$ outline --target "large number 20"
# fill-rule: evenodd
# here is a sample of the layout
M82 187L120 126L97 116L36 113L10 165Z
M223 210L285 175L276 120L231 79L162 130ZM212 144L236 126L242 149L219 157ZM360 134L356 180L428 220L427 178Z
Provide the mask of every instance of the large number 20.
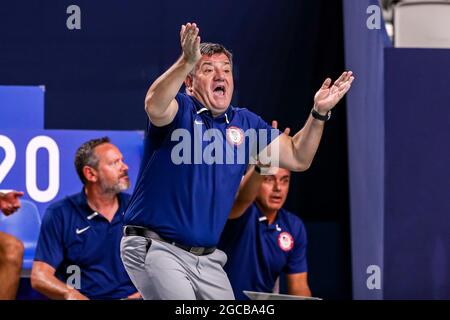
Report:
M60 155L58 146L54 140L47 136L36 136L27 144L25 157L26 163L26 187L28 195L34 200L38 202L48 202L55 198L59 191L60 181L59 173ZM4 159L0 164L0 185L14 165L16 158L16 149L14 143L6 136L0 134L0 148L4 149L5 153ZM43 190L40 190L37 185L37 151L42 148L47 150L49 157L49 168L48 172L49 176L47 189Z

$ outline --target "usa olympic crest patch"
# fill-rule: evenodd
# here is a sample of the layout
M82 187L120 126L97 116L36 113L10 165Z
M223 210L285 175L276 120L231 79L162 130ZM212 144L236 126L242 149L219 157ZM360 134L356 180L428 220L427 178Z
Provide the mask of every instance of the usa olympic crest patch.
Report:
M227 139L230 143L235 145L238 146L243 143L244 139L244 133L242 129L235 126L230 126L226 131Z
M284 251L289 251L293 248L294 244L294 240L291 234L287 232L282 232L278 237L278 244L280 248Z

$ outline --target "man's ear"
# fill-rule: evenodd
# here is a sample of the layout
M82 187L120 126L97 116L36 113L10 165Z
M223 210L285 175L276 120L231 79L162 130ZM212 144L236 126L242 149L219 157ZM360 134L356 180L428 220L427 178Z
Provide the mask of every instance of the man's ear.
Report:
M191 74L188 74L184 82L186 89L187 93L188 93L192 94L193 92L192 85L193 87L193 78Z
M90 182L97 182L98 178L98 176L97 171L93 168L89 166L84 166L83 169L83 173L86 180Z

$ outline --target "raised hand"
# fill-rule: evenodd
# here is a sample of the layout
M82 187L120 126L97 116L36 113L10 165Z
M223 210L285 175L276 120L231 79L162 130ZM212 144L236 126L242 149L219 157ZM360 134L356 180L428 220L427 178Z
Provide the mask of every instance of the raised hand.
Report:
M344 96L350 88L352 83L354 79L352 71L344 72L334 83L331 87L332 80L329 77L325 80L322 86L315 95L314 100L314 109L321 114L325 114L333 108Z
M6 216L10 215L19 209L21 205L20 204L20 199L24 194L23 192L13 191L12 191L5 194L0 197L0 209Z
M180 37L180 41L183 53L183 58L189 63L195 64L197 62L201 59L201 55L199 47L200 43L199 29L195 23L189 23L181 26Z

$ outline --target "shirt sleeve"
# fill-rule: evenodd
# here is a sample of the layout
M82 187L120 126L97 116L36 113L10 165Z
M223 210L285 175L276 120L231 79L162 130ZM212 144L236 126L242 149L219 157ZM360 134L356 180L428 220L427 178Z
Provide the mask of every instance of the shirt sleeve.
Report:
M62 217L57 209L53 209L49 208L43 218L34 260L44 262L50 265L54 268L57 269L62 262L64 257L63 230L63 224Z
M179 121L187 107L186 101L187 97L183 93L178 93L175 98L178 104L178 110L172 122L162 127L154 126L148 118L147 123L147 138L149 138L153 145L155 149L159 148L167 137L178 125Z
M294 240L294 247L289 256L288 261L283 271L287 274L290 274L307 272L307 259L306 255L307 247L307 238L306 231L304 227L303 222L300 226L300 230L297 234Z
M228 219L224 228L221 235L219 243L218 248L225 251L225 252L229 252L239 241L248 226L249 219L251 215L251 210L252 206L250 206L241 216L235 219Z

